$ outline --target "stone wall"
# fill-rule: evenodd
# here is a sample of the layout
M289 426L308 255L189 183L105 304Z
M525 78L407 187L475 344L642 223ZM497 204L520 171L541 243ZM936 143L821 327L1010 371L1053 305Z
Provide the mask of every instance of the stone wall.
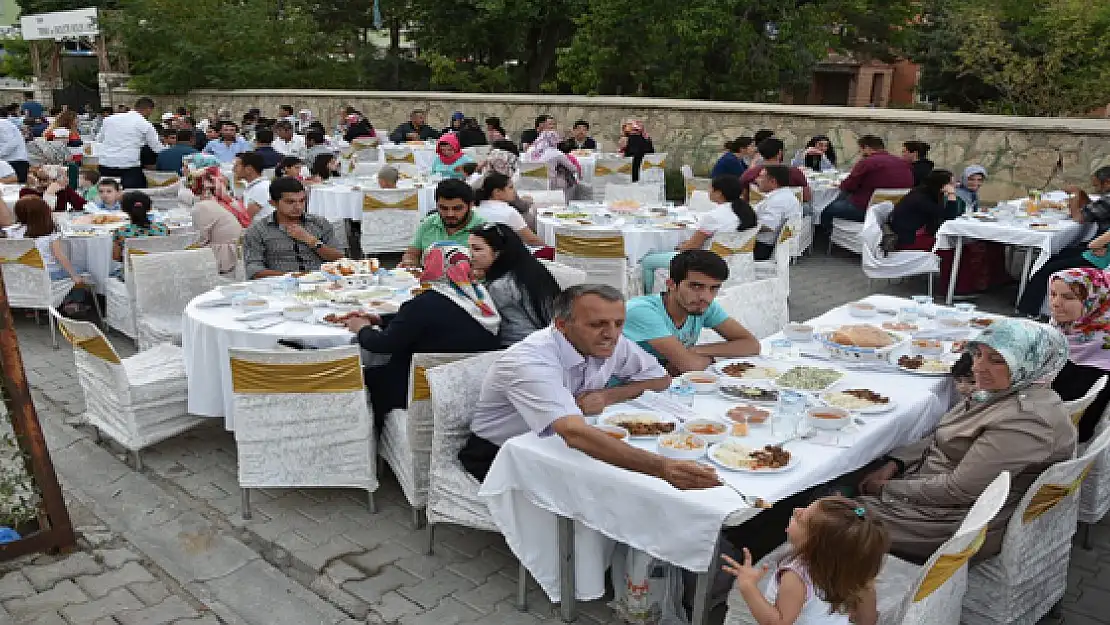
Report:
M1092 171L1110 163L1110 120L1011 117L902 110L610 97L468 94L446 93L271 90L240 90L232 91L196 91L185 97L156 97L157 106L169 110L184 103L203 115L225 106L238 116L251 107L259 107L268 115L275 115L280 103L310 109L330 128L336 123L342 106L351 105L366 113L378 129L390 129L406 119L411 108L426 108L431 125L444 127L452 111L459 110L479 119L497 115L514 137L533 124L533 117L544 112L555 116L561 128L567 128L578 118L591 122L594 136L606 146L615 146L621 120L632 116L643 119L658 151L668 151L670 167L689 164L697 174L706 175L726 140L764 128L774 129L791 154L815 133L830 135L842 168L858 159L857 137L866 133L883 137L892 152L900 153L902 141L917 139L932 145L931 158L940 166L959 172L968 164L982 164L991 173L984 194L987 201L1023 196L1029 188L1043 187L1059 158L1064 167L1048 186L1058 187L1066 183L1087 184ZM112 92L110 102L133 102L134 94L122 89Z

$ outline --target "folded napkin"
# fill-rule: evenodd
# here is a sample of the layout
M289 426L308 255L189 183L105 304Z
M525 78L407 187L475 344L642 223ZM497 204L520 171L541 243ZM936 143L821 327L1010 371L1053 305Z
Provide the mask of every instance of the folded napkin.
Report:
M851 424L839 431L821 430L813 429L813 436L804 440L805 443L831 447L844 448L849 448L854 445L860 431L858 426Z

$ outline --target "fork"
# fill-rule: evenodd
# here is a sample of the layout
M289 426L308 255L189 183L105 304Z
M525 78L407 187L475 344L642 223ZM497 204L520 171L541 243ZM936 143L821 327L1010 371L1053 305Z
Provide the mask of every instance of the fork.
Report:
M729 488L739 495L744 502L751 508L757 508L758 498L752 497L745 494L729 482L722 480L721 483Z

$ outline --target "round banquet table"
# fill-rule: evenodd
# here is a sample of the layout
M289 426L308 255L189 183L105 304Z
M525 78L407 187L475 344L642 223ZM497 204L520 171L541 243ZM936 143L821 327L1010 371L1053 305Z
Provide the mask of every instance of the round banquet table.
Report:
M376 188L376 183L368 183L364 185L338 184L323 184L310 187L310 195L308 205L308 209L310 213L322 216L329 220L350 219L361 222L363 214L363 188ZM416 188L420 191L419 202L419 208L421 215L425 215L435 210L435 189L433 185Z
M555 228L563 225L583 231L601 229L618 229L624 237L626 257L632 264L639 264L643 257L650 253L656 252L673 251L677 245L688 239L695 232L692 224L684 228L666 228L656 224L636 225L632 218L616 217L611 225L584 226L547 216L538 216L537 221L537 233L547 245L555 247ZM694 220L693 214L688 211L680 211L679 219Z

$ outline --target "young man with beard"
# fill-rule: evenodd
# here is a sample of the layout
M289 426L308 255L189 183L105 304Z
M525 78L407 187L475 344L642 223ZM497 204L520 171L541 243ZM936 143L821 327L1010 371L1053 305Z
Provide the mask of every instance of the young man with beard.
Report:
M462 180L449 179L440 182L435 191L436 212L424 218L418 226L411 244L404 253L401 260L402 266L418 266L425 250L433 243L440 241L452 241L463 246L467 246L470 229L486 222L473 211L474 193L472 188Z

